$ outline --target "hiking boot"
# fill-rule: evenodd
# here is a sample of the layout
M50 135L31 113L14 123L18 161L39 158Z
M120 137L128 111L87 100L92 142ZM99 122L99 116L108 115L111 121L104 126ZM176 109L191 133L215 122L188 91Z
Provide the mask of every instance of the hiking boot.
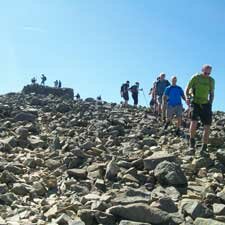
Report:
M207 144L203 144L201 149L200 152L200 156L203 157L209 157L209 154L207 150Z
M181 135L180 130L178 127L175 132L175 135L179 137Z
M165 131L168 127L169 125L169 123L167 122L164 127Z
M190 143L189 144L190 148L195 148L195 139L194 138L190 138Z

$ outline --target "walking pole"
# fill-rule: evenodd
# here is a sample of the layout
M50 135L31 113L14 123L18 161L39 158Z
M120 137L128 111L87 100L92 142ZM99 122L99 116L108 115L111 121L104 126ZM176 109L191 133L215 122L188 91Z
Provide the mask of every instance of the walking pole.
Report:
M146 97L143 89L142 90L142 91L145 101L147 108L148 106L148 105Z

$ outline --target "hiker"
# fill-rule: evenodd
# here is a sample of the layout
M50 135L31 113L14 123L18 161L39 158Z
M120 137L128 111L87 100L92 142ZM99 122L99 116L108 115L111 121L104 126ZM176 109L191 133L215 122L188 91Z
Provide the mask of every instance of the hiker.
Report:
M76 97L75 95L76 99L76 100L80 100L80 98L81 98L79 93L77 93Z
M37 80L36 79L34 76L31 80L31 82L34 86L35 85Z
M43 73L41 76L41 85L45 85L45 80L46 82L47 78Z
M149 96L151 96L150 105L150 107L155 114L157 106L156 93L156 83L159 79L159 78L158 76L157 81L154 82L152 87L149 92Z
M58 82L59 84L58 80L55 80L54 83L54 87L57 88L58 86Z
M200 156L209 156L207 149L208 140L209 138L210 126L212 122L212 105L214 98L215 80L210 76L212 69L212 65L203 65L201 73L194 75L188 84L186 91L187 102L190 107L191 116L190 133L190 149L194 151L195 149L195 138L198 121L200 119L203 125L204 125L203 142L200 152Z
M180 134L180 129L182 121L182 111L183 113L182 98L185 102L186 100L183 89L179 86L177 84L177 77L175 76L173 76L171 80L172 84L166 88L163 97L163 104L163 108L166 108L166 123L164 129L167 129L172 120L174 115L175 115L177 120L176 129L176 135L179 136ZM165 105L166 103L166 106L164 106Z
M167 109L163 108L162 107L162 97L166 88L167 87L171 84L170 83L169 81L165 79L165 73L161 73L159 77L159 79L156 83L155 93L157 100L158 108L157 106L157 111L158 115L161 115L163 120L165 119L165 110Z
M139 89L139 82L136 82L135 85L133 85L130 89L129 87L129 91L131 91L133 100L134 100L134 107L137 107L138 103L138 97L139 91L141 91L144 89Z
M127 83L122 84L120 92L121 96L124 100L125 101L124 104L126 107L128 105L129 97L129 92L128 94L129 86L130 82L128 81L125 82Z
M61 88L62 87L62 83L60 79L58 82L58 88Z
M97 95L97 99L96 97L97 101L102 101L101 95L99 95L98 97Z

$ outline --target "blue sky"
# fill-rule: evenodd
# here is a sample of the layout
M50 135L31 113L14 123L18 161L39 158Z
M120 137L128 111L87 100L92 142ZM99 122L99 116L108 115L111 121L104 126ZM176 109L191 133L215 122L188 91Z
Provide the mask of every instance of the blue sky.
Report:
M1 34L0 55L2 84L0 88L1 94L13 91L20 91L25 84L29 83L32 76L39 78L41 73L45 73L48 77L47 84L52 86L55 79L61 79L64 86L71 87L83 97L102 95L103 99L115 102L120 102L119 88L122 82L128 80L132 83L139 81L146 94L157 76L162 71L166 73L169 80L172 75L177 75L179 85L185 87L188 81L193 74L201 70L202 64L209 63L214 67L212 75L216 81L216 96L214 106L215 110L225 110L224 95L225 73L225 0L154 0L55 0L10 0L1 2L0 17ZM140 94L140 103L145 104L144 98Z

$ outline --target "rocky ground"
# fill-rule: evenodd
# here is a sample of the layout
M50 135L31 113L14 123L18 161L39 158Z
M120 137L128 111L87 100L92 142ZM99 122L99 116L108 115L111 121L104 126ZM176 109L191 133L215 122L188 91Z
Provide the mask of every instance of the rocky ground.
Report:
M15 225L49 224L56 225L148 225L174 225L178 224L213 225L225 224L225 147L224 143L225 135L225 114L221 112L215 112L210 141L210 158L200 158L197 151L195 156L189 155L186 137L187 128L183 128L184 134L181 138L174 135L174 127L170 126L168 130L164 130L160 121L150 112L146 109L123 108L116 104L97 102L91 98L78 102L58 97L32 94L11 93L0 97L0 225L6 224ZM199 138L202 131L201 126L198 131Z

